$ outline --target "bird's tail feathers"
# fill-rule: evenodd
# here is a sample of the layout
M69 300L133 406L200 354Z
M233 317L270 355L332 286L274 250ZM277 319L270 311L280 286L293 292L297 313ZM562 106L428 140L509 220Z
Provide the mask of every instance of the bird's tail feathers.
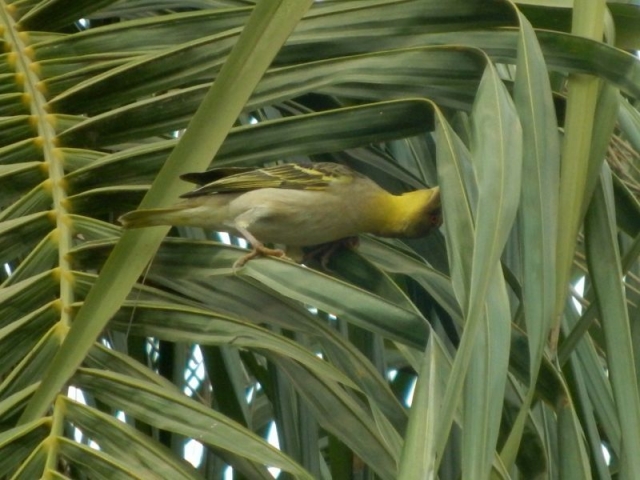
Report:
M118 220L125 229L130 229L166 225L174 225L178 224L181 217L180 213L187 207L183 206L178 206L169 208L155 209L137 210L129 212L121 216Z

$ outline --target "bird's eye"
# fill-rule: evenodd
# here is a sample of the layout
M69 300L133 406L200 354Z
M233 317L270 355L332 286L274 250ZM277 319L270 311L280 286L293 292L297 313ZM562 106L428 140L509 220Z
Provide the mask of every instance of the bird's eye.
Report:
M441 216L438 214L432 214L430 218L430 220L431 224L435 226L439 226L441 222Z

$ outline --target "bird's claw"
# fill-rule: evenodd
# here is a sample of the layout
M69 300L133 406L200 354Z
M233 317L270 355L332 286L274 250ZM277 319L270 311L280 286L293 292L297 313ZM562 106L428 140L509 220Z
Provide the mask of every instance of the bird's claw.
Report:
M259 256L268 256L280 258L284 260L294 261L286 256L285 252L280 249L274 249L266 247L263 245L258 245L253 248L252 251L237 260L233 265L233 270L240 268L245 265L248 261L253 259Z
M332 256L338 251L343 248L350 249L352 250L358 247L359 243L359 239L357 236L348 237L332 242L330 242L317 246L312 250L304 254L303 262L312 260L314 259L319 260L321 267L328 272L332 272L332 271L328 264Z

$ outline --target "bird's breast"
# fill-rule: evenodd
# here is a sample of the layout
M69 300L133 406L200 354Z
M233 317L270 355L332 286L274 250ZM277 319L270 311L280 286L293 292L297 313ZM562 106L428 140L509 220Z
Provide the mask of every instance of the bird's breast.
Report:
M274 188L255 190L241 195L229 205L231 216L247 220L246 228L260 241L270 243L278 243L293 246L306 246L324 243L359 234L358 215L356 206L344 195L326 191L279 189Z

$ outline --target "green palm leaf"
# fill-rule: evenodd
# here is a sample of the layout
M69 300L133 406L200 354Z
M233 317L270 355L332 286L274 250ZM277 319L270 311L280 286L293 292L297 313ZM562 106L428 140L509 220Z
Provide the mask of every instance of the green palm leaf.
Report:
M272 478L267 467L278 467L287 478L609 478L640 477L639 337L640 219L640 61L629 52L640 48L638 2L545 2L398 0L307 1L173 0L29 0L0 4L0 183L0 476L6 478L222 478L231 466L237 478ZM214 231L152 229L122 233L114 219L137 206L164 207L190 188L178 175L212 166L256 166L282 161L331 161L349 164L394 193L439 184L443 195L444 227L426 239L408 241L362 238L358 250L335 253L326 272L313 262L304 267L273 259L254 259L238 272L230 268L246 251L222 242ZM184 448L196 440L204 449L195 461ZM280 449L265 441L275 425Z

